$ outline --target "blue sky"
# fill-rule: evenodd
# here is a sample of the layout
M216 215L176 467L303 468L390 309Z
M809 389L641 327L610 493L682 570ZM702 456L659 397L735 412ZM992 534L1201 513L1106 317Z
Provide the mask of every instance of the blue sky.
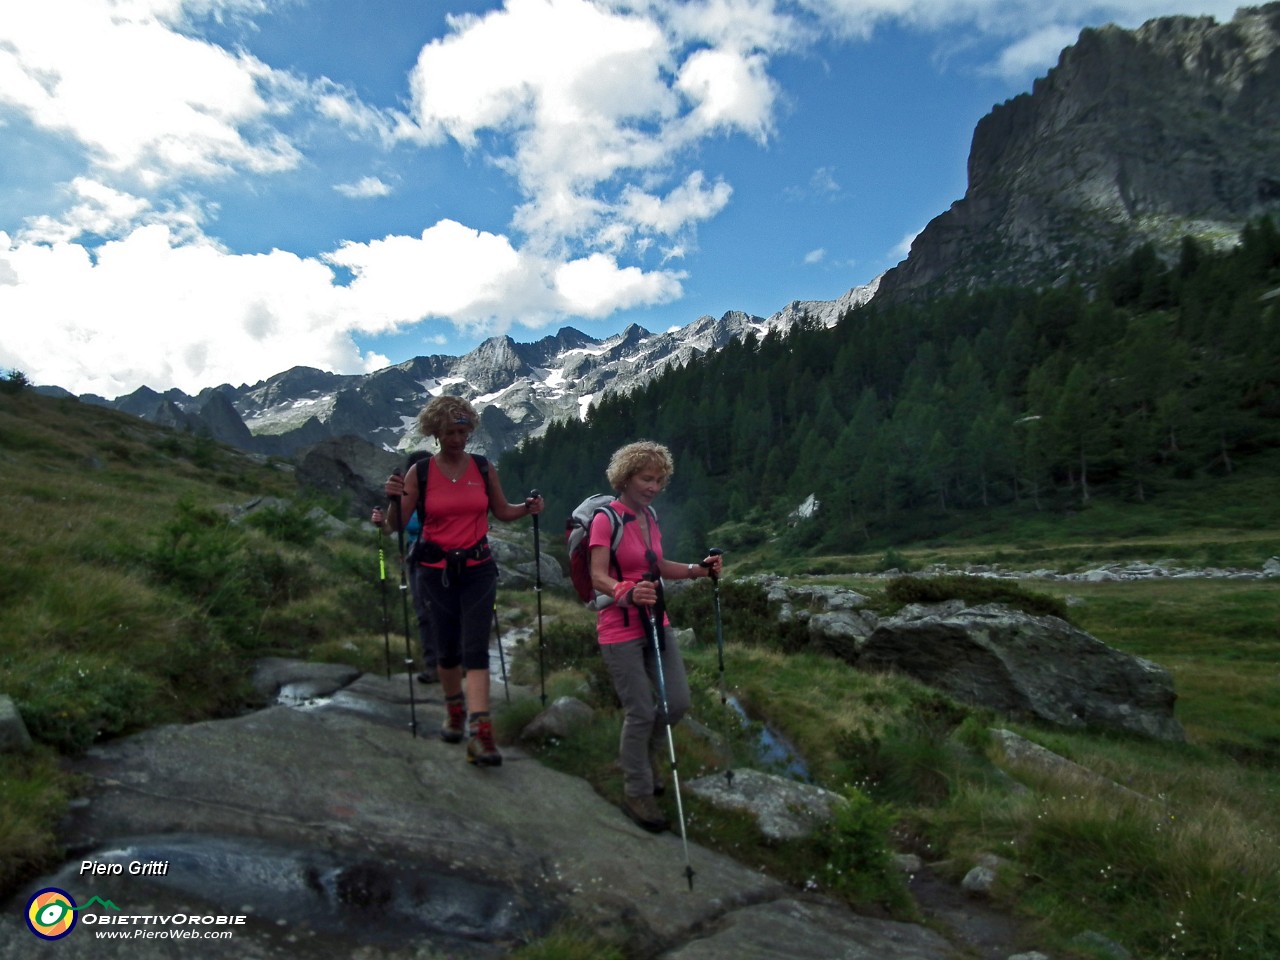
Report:
M915 233L963 195L973 125L995 105L1031 88L1086 25L1136 26L1151 17L1184 14L1230 19L1237 4L1200 0L795 0L601 1L597 0L35 0L0 3L0 369L20 369L34 382L114 397L144 386L193 392L222 383L253 383L297 364L354 374L429 353L462 354L495 333L530 342L567 324L602 338L633 322L658 331L735 309L766 317L795 299L832 300L902 260Z

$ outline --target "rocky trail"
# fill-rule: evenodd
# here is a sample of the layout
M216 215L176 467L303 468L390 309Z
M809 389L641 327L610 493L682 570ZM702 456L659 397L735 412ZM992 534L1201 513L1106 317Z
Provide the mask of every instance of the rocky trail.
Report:
M818 957L851 960L1006 960L1022 950L1019 926L923 870L911 881L927 924L911 924L860 915L832 900L793 889L689 840L695 883L688 889L679 834L647 835L583 781L555 772L508 744L501 768L483 770L466 764L460 749L434 736L444 712L437 687L416 688L417 738L408 731L406 678L360 674L348 668L277 660L261 668L257 682L277 692L278 703L238 718L156 729L94 748L74 766L92 785L62 826L69 859L61 869L26 886L0 914L0 960L45 956L62 958L172 957L179 939L182 955L248 958L495 958L566 924L625 947L628 956L672 960L741 960ZM28 907L37 892L60 890L76 902L76 924L59 940L43 940L27 926Z

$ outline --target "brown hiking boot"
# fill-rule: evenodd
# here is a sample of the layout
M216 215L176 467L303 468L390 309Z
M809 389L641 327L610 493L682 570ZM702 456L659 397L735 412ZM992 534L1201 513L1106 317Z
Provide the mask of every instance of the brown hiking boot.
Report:
M469 763L481 766L497 766L502 764L502 757L496 746L493 734L492 722L482 721L475 725L472 731L472 736L467 747L467 759Z
M460 743L464 739L467 713L464 701L460 699L456 701L446 700L447 715L440 732L441 739L448 743Z
M653 798L644 796L640 797L625 796L621 805L622 811L639 826L647 831L656 833L669 829L669 822L661 812Z

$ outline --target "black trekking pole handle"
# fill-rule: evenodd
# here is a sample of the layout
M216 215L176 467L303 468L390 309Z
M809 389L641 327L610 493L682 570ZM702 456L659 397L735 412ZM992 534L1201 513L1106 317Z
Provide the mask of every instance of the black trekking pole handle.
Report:
M709 570L711 578L718 581L718 575L713 569L711 564L704 560L699 562L700 565ZM708 549L707 554L710 557L722 556L724 552L722 548L714 547Z

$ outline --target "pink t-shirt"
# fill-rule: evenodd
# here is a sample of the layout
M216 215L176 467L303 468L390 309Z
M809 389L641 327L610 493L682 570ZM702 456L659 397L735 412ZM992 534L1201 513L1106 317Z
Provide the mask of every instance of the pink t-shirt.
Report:
M623 579L638 583L651 568L646 556L647 547L642 536L637 516L618 500L614 500L611 506L623 520L623 533L616 555ZM597 612L598 637L601 644L617 643L644 637L644 612L639 608L612 604ZM612 539L612 529L609 517L599 512L592 520L588 542L591 549L602 547L608 552ZM663 556L660 530L650 515L649 528L653 550L659 561ZM616 577L618 572L610 564L609 575ZM669 623L664 614L663 627Z
M471 548L487 535L489 500L484 478L472 457L468 456L466 469L456 483L441 472L433 457L428 461L426 503L426 515L421 536L446 550ZM444 567L446 562L442 560L425 566ZM469 560L468 566L483 561Z

